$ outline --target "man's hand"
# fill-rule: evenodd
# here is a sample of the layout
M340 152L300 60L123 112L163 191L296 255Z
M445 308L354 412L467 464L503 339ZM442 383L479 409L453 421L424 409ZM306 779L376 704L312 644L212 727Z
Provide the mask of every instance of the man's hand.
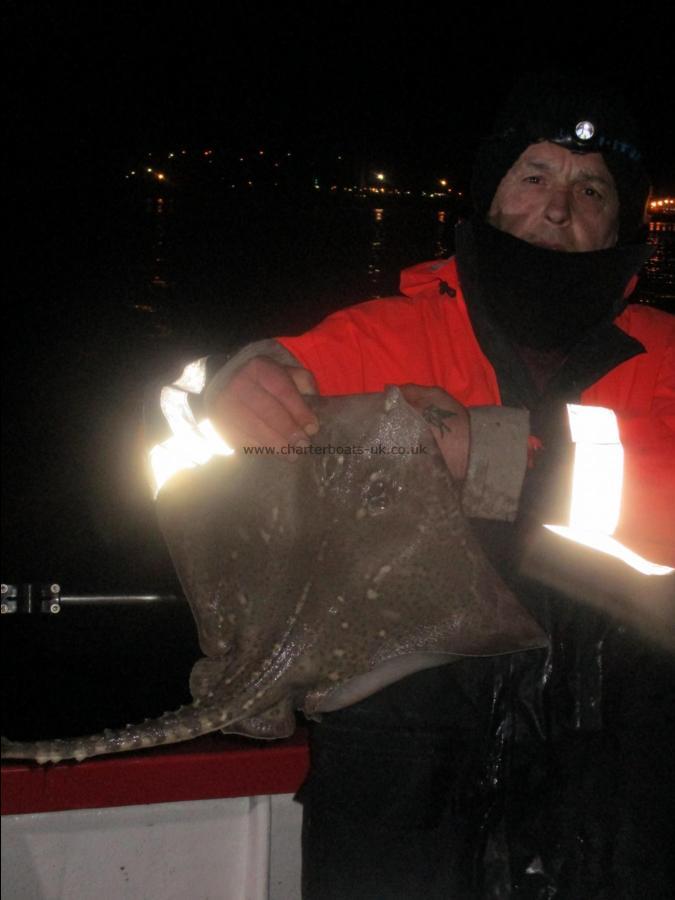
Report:
M459 481L465 478L468 464L470 445L470 421L466 408L441 388L407 384L400 387L405 398L428 422L451 475Z
M303 399L302 395L317 393L314 377L308 370L298 367L281 365L263 355L250 360L237 370L223 390L211 401L209 414L213 424L229 446L237 450L244 446L264 446L279 449L287 445L309 446L308 437L316 433L319 427L318 419ZM295 460L296 454L283 454L285 459Z

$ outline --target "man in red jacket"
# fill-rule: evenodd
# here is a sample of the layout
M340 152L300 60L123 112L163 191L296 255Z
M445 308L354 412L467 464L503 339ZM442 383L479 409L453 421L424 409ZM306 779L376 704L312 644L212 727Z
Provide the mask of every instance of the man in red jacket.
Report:
M609 411L610 427L598 440L625 456L621 514L607 533L611 553L636 550L643 565L672 563L675 544L673 471L675 423L674 330L672 316L642 307L626 308L626 298L649 251L639 237L648 190L631 119L617 99L603 91L555 78L526 81L514 92L478 155L473 182L474 218L458 227L455 258L421 265L403 273L402 295L338 311L305 335L252 344L212 377L197 379L209 417L230 445L303 446L320 438L320 425L302 395L360 393L400 384L408 401L426 417L452 475L463 484L463 506L488 557L550 635L551 649L489 659L468 659L413 675L348 709L328 714L311 730L312 769L299 797L304 805L304 895L311 900L389 900L393 898L566 897L666 896L666 830L655 807L644 817L644 790L660 790L668 754L658 705L643 705L641 674L660 690L661 657L609 617L524 576L518 562L533 527L561 519L560 496L569 488L570 403L578 425L595 406Z
M407 399L421 411L430 406L448 409L443 429L431 427L453 475L469 479L464 492L479 505L467 508L469 514L515 518L522 486L524 449L542 444L552 406L560 411L562 401L613 408L627 459L620 533L631 534L631 545L664 562L675 562L675 531L669 511L675 504L670 462L672 452L672 318L644 307L626 308L627 297L651 248L637 240L649 187L635 144L632 122L614 98L570 91L566 81L516 91L497 122L495 134L482 145L474 174L473 193L476 216L457 230L455 258L421 265L402 273L402 297L368 302L335 314L304 335L253 344L210 379L204 394L210 417L232 446L264 444L271 447L308 443L319 425L302 398L303 393L339 394L380 391L388 384L403 384ZM491 507L498 495L506 505L500 514ZM505 418L512 425L505 445ZM478 470L492 477L476 482Z

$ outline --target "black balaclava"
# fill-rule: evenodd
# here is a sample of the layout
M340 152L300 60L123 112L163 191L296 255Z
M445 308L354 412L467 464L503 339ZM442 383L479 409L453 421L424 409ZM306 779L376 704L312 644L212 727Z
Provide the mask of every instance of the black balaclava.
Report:
M602 86L557 73L527 77L518 84L498 116L492 136L486 139L479 150L472 179L474 218L460 227L457 237L457 253L460 270L470 262L481 298L515 344L538 350L568 350L594 323L621 312L626 285L650 253L642 241L637 247L650 186L636 144L636 125L619 98ZM493 198L502 178L529 145L548 140L576 153L600 152L615 181L619 199L619 233L617 247L587 253L556 251L534 246L495 228L485 222Z
M587 330L602 320L616 317L625 306L624 294L629 281L653 250L645 244L620 246L598 251L572 253L545 249L526 242L475 218L458 228L456 240L460 277L467 276L469 285L473 284L480 293L480 297L502 329L517 346L543 351L560 350L566 353Z

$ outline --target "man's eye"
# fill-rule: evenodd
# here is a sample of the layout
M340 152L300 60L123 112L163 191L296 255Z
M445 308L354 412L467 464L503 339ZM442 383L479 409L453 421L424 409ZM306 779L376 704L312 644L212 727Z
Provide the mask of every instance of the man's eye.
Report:
M602 199L602 195L595 189L591 187L585 187L583 190L583 195L587 197L594 198L599 200Z
M541 183L542 179L541 176L534 175L530 175L523 180L527 183L537 184Z

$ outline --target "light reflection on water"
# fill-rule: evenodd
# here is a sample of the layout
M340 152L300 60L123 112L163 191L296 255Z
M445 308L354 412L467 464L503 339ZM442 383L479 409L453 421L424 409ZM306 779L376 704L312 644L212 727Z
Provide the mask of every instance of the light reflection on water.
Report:
M206 316L222 316L229 333L236 332L250 338L306 328L334 310L361 301L397 293L400 270L427 259L451 255L458 210L433 207L374 207L355 204L350 209L329 204L294 208L274 206L267 208L211 204L203 210L186 210L166 197L147 201L141 226L143 237L135 248L137 283L128 300L142 330L159 338L178 334L182 328L198 329ZM252 334L252 323L260 329Z
M378 291L381 280L381 255L383 242L385 237L384 218L384 208L377 208L372 211L373 233L370 242L370 260L368 264L368 273L369 279L373 292L372 297L374 298L382 296Z
M447 237L447 233L448 213L444 210L438 210L436 217L437 225L434 246L434 258L443 258L450 255L450 246Z
M666 222L652 221L649 226L648 243L654 248L654 253L645 264L643 277L640 286L640 293L645 302L657 304L670 311L675 311L675 222Z
M312 295L315 299L316 316L305 315L301 326L306 327L330 311L363 300L382 297L397 292L399 270L427 259L449 257L454 250L454 229L459 217L456 209L431 207L357 207L337 210L329 205L295 209L240 209L233 217L232 208L208 209L208 226L185 227L172 198L158 197L147 202L145 224L147 231L143 285L138 284L133 307L145 320L145 328L160 339L180 328L175 312L190 306L189 318L200 318L203 297L227 294L234 279L241 304L229 311L231 324L247 315L257 318L257 306L271 303L265 285L265 302L259 300L270 254L281 263L275 267L272 291L292 322L294 309L309 306ZM651 222L648 239L655 252L646 264L634 300L672 310L675 306L675 222ZM268 335L285 326L282 315L272 318ZM197 268L189 258L193 256L201 261Z
M166 256L166 217L172 213L172 203L162 196L147 200L147 216L149 239L147 278L147 286L149 290L134 295L132 306L135 312L152 317L147 325L148 331L153 332L159 336L167 336L171 330L170 324L161 314L164 304L163 292L171 287L173 278Z

